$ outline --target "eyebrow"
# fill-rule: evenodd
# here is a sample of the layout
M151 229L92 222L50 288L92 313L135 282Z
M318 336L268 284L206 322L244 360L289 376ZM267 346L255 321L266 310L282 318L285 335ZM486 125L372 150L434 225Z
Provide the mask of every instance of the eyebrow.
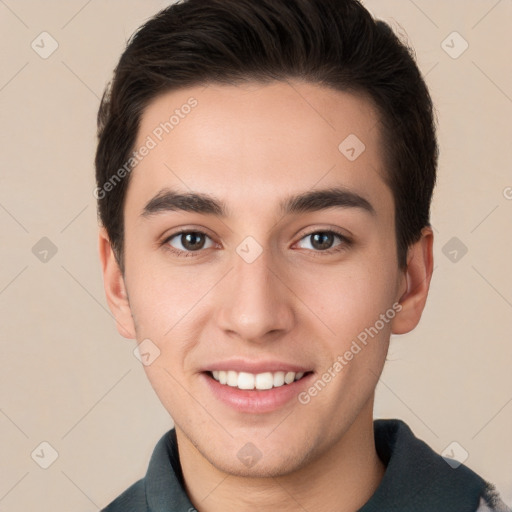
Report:
M283 215L295 214L318 211L331 208L358 208L375 216L375 209L368 200L356 193L340 187L334 187L325 189L308 191L297 195L292 195L285 198L280 202L280 210ZM158 214L173 211L184 211L216 216L222 218L229 217L229 210L224 202L208 194L196 192L181 192L166 188L157 193L145 206L141 214L142 217L151 217Z

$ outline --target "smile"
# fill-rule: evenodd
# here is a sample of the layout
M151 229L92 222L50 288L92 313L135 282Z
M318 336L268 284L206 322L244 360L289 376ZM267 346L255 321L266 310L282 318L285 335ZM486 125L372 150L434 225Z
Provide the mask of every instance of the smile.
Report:
M213 370L210 374L215 380L221 384L237 388L243 390L266 390L281 387L292 383L301 379L306 374L303 372L282 371L272 372L265 372L256 374L245 372L239 372L231 370L226 371L220 370Z

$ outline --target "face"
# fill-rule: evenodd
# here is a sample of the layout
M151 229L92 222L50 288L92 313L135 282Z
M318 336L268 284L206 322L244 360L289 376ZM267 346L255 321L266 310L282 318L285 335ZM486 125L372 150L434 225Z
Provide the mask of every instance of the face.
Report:
M394 200L385 182L378 118L370 103L361 97L309 84L277 82L265 85L249 84L242 86L212 85L167 93L154 100L144 112L136 145L151 147L133 170L125 202L125 288L129 310L122 320L124 333L145 342L148 354L145 370L159 398L173 418L179 436L218 469L240 475L274 475L290 473L338 444L357 421L371 421L373 393L385 360L390 334L400 329L401 306L397 304L407 290L407 276L397 267Z

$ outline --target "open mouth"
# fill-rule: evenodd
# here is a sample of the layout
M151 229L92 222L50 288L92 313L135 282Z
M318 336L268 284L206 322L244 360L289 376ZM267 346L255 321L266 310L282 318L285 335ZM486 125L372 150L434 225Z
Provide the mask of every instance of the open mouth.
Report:
M313 372L295 372L289 371L265 372L256 374L245 372L216 370L206 372L207 375L221 384L243 390L259 390L261 391L286 386L300 380Z

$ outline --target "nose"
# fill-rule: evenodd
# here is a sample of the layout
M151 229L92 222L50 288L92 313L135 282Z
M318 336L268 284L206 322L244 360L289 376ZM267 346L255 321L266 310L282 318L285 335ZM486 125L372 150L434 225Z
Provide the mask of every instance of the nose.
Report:
M221 296L217 296L217 326L227 333L240 339L254 343L264 343L272 339L276 339L292 329L295 320L294 295L286 283L286 275L272 260L269 250L264 250L257 259L250 263L246 261L235 252L233 259L233 268L224 282L220 291Z

